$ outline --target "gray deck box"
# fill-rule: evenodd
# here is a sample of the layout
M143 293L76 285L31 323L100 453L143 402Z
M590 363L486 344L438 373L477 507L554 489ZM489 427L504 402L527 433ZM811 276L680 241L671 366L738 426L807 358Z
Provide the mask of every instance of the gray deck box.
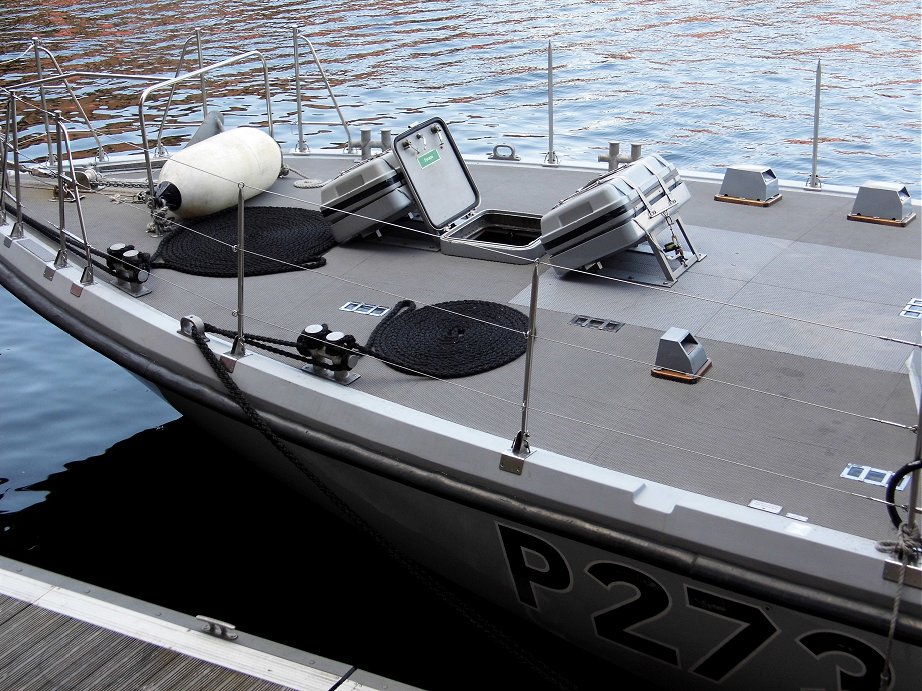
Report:
M413 199L405 187L405 177L393 151L385 151L346 170L321 187L321 213L331 223L333 237L338 242L345 242L357 236L372 233L382 225L408 215L414 207Z
M667 212L672 213L688 200L689 193L676 168L658 155L652 155L597 178L544 214L541 221L542 242L558 274L565 274L571 270L587 268L596 262L651 240L665 225Z

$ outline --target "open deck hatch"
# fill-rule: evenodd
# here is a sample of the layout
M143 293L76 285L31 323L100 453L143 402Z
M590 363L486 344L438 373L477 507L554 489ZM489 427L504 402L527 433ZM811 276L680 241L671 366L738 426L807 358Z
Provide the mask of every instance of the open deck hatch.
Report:
M426 226L440 232L439 249L445 254L513 263L527 263L545 254L540 235L540 216L490 209L473 214L480 202L480 193L444 121L436 116L408 129L394 138L394 152L404 172L406 184L415 202L417 210Z

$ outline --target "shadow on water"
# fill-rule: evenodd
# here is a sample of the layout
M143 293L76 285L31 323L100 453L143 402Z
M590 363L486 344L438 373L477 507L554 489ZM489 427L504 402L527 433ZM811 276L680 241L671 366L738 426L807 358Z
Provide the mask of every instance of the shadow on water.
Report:
M511 651L481 632L471 622L418 583L365 536L343 522L315 508L235 454L198 436L191 423L181 418L114 444L105 454L66 464L67 469L25 489L47 492L45 500L16 512L0 514L0 550L5 556L187 614L203 614L233 623L240 630L340 661L432 691L494 687L524 688L541 691L559 688ZM462 601L578 688L645 688L622 672L483 602L451 589Z

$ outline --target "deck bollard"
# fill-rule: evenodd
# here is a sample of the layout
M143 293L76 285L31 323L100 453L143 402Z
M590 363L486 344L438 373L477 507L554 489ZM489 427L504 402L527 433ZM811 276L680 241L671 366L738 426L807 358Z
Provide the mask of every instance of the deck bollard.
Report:
M624 155L620 154L620 142L609 142L608 154L601 154L597 157L599 162L608 162L608 167L609 171L615 170L618 163L628 163L636 161L642 158L642 144L631 144L631 151L630 155Z
M363 160L372 157L372 149L375 148L385 151L392 149L392 135L390 129L381 129L381 136L379 140L371 140L371 128L362 128L360 131L360 142L361 156Z

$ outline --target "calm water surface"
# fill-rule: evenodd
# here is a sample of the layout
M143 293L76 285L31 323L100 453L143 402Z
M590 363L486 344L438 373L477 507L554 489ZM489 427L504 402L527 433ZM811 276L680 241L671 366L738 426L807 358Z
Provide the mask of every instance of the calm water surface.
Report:
M554 151L563 163L594 163L610 142L637 143L685 168L716 172L737 162L769 165L780 178L805 182L811 170L816 61L822 60L822 97L818 172L823 183L856 186L870 179L905 184L914 198L920 197L920 15L918 3L892 1L679 2L674 0L611 2L303 2L150 2L134 8L113 1L50 1L5 5L1 17L0 84L14 82L27 71L22 55L34 35L56 54L65 69L171 75L182 46L196 28L202 32L208 63L244 50L260 50L270 64L289 64L292 29L300 28L316 47L356 140L360 127L399 130L430 115L445 118L464 153L485 156L497 143L512 144L523 159L539 161L548 153L547 47L552 42L554 61ZM0 288L0 553L191 614L205 614L232 622L242 629L431 689L480 688L489 669L491 685L538 689L552 687L418 587L352 530L316 513L232 452L205 438L133 377L46 323ZM615 671L493 611L485 610L508 632L582 687L635 688ZM265 105L245 88L255 72L241 82L217 75L208 88L230 122L261 117ZM291 148L298 143L291 74L272 82L275 137ZM126 89L109 103L89 102L86 107L99 127L122 129L136 113L136 95ZM305 143L313 150L338 148L346 140L342 128L309 125ZM331 104L306 76L307 101L317 107L311 118L330 122ZM180 102L180 116L195 120L199 104ZM125 127L124 149L139 145Z

